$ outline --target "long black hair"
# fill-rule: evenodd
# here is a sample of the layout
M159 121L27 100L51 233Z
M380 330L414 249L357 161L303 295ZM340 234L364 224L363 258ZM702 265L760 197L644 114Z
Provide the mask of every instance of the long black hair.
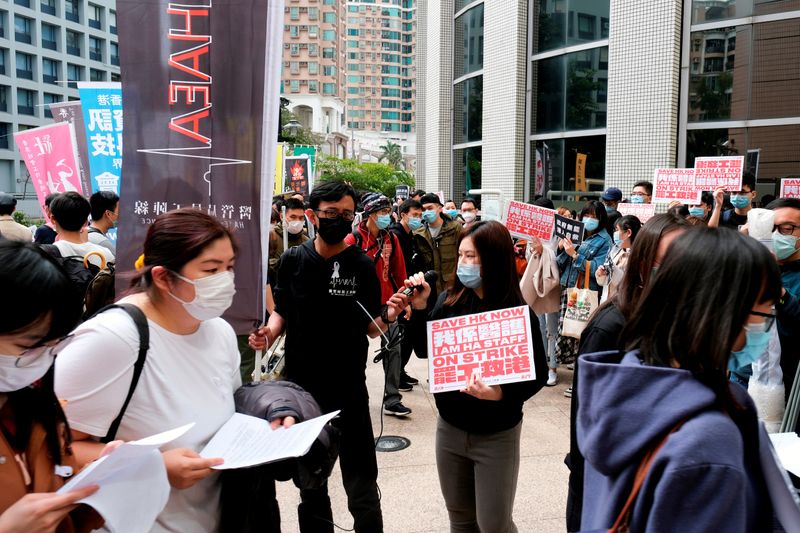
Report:
M39 342L44 343L66 336L79 323L83 310L83 299L59 264L50 256L31 243L4 241L0 243L0 284L3 288L7 304L0 307L0 335L13 335L20 334L31 328L47 323L47 332ZM54 370L52 366L40 381L20 390L8 393L8 404L13 412L16 428L16 435L7 435L13 447L18 450L24 450L28 444L34 424L41 424L45 430L47 447L54 462L58 465L62 459L62 447L70 454L70 433L65 415L54 392Z
M506 227L496 221L480 221L463 230L458 240L457 249L465 238L471 238L481 260L481 274L483 290L482 306L489 310L525 305L519 286L519 278L517 273L513 241ZM472 291L464 286L456 274L444 305L451 306L464 301Z
M639 349L642 359L648 364L660 366L678 366L689 371L715 392L719 405L733 415L737 408L728 388L727 367L734 343L740 334L754 305L778 301L781 291L780 273L776 260L762 243L726 228L693 228L671 244L655 278L645 287L634 312L622 334L622 340L627 350Z

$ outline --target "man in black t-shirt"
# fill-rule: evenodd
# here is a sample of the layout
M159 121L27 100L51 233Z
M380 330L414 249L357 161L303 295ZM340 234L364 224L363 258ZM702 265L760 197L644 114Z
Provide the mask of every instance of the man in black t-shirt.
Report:
M747 224L749 211L753 209L753 203L756 197L756 183L755 176L750 173L745 173L743 177L742 186L742 190L730 192L730 202L734 208L722 211L724 190L718 188L714 193L715 204L709 222L709 226L714 227L728 227L737 231L740 226Z
M341 430L340 461L343 482L356 532L381 532L383 527L377 484L377 466L365 378L368 349L367 335L376 337L385 331L408 306L408 298L396 293L385 305L380 300L381 290L373 263L360 248L346 245L344 238L350 233L356 202L355 191L348 185L337 182L324 182L312 191L307 216L317 228L317 238L285 252L281 258L275 290L275 310L270 317L268 324L251 337L251 344L256 350L265 347L264 336L270 345L286 329L285 376L311 393L325 414L341 408L341 415L332 423ZM330 498L325 484L320 489L301 489L301 502L298 508L300 529L304 532L333 532L333 524Z

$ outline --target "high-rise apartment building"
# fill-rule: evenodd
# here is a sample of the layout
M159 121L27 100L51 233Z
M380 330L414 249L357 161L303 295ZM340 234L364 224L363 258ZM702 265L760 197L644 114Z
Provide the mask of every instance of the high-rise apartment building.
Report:
M13 133L53 122L47 103L78 99L76 81L118 81L120 74L115 0L0 0L0 190L13 193L22 201L17 205L20 210L35 213L39 212L34 190L13 138Z
M293 112L304 127L324 136L323 152L344 157L348 138L344 133L345 111L345 78L344 21L345 5L344 0L286 0L285 7L282 82L281 94L290 101L289 109Z

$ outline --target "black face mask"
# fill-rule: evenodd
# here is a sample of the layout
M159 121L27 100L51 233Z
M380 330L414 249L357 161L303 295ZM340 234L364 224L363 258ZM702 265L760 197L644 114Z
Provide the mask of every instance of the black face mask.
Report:
M324 242L330 245L336 245L343 241L347 234L352 231L352 223L340 217L334 219L320 218L319 219L318 233Z

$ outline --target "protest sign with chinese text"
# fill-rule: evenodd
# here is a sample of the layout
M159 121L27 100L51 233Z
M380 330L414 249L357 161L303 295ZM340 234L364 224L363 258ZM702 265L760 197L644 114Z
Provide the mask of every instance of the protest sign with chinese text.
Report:
M531 239L535 237L547 241L551 240L554 228L555 211L541 207L516 201L509 201L505 215L505 226L514 237Z
M236 264L236 292L233 303L223 316L239 334L247 333L264 317L264 289L269 237L267 231L273 188L280 93L280 74L283 27L283 6L272 0L239 0L235 2L177 2L168 0L116 0L119 41L131 44L120 48L120 63L125 110L124 149L125 172L120 203L121 236L117 248L117 264L129 269L140 254L148 227L158 215L180 208L193 208L208 213L235 231L238 248Z
M487 386L535 379L531 333L530 311L527 305L488 312L432 321L427 324L428 340L430 392L435 393L463 389L474 371Z
M14 138L19 149L34 186L40 205L44 205L45 198L52 193L61 193L73 191L83 194L79 175L77 151L73 124L66 122L60 122L36 128L30 129L14 133Z
M800 198L800 178L785 178L781 180L780 195L779 197L784 198Z
M582 222L556 214L555 216L554 229L553 234L559 237L569 239L576 247L582 243L584 231L584 225Z
M655 215L655 204L644 204L618 203L617 210L622 216L629 215L636 216L642 224L646 223L651 218Z
M308 155L304 154L299 156L285 157L284 162L285 181L287 189L302 194L306 199L311 191L310 163Z
M721 187L729 191L737 191L741 190L743 173L745 160L744 156L726 156L722 157L699 157L695 159L695 186L698 191L714 191L716 188Z
M78 155L78 162L81 187L85 195L90 195L92 190L88 166L88 154L85 125L84 124L82 107L80 101L68 101L64 102L54 102L49 104L50 111L55 122L69 122L73 124L73 129L76 140L76 147Z
M87 143L88 165L92 188L91 193L102 191L110 191L119 195L122 164L123 120L121 83L115 82L79 82L78 86L83 112Z
M687 204L694 205L700 203L702 191L695 186L695 169L691 168L687 169L663 168L654 170L654 177L653 181L654 185L653 202L660 202L669 203L675 201Z

